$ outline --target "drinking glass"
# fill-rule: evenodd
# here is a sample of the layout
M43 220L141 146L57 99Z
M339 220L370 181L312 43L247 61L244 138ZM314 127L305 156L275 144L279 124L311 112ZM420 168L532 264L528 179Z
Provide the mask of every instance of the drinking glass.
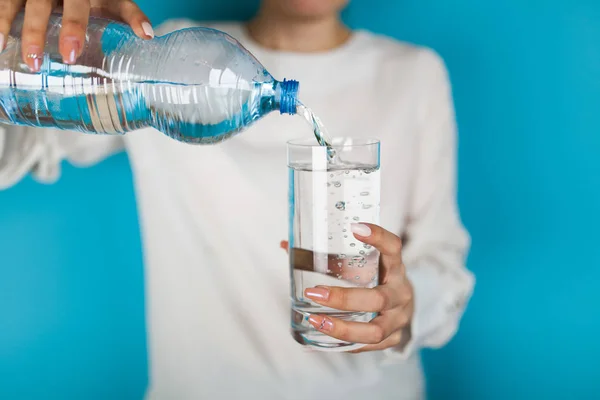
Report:
M379 252L374 248L357 240L351 232L351 224L362 222L379 224L380 202L380 142L374 139L337 138L330 141L335 153L332 159L332 150L318 144L311 140L288 141L289 195L289 237L291 285L291 321L292 335L299 343L324 351L347 351L359 348L364 344L350 343L333 338L318 331L308 321L310 314L319 314L356 322L369 322L376 313L342 311L319 305L304 296L304 290L320 285L328 286L373 288L378 284Z

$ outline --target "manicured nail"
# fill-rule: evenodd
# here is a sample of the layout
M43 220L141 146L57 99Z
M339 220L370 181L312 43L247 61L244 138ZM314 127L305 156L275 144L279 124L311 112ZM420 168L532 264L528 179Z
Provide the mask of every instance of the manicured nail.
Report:
M42 51L40 46L32 45L27 48L26 58L26 62L28 66L32 71L37 72L40 70L43 57Z
M327 301L329 297L330 293L329 289L325 287L314 287L316 288L311 288L305 289L305 293L304 291L305 296L316 300L323 301Z
M355 234L362 237L369 237L372 233L370 227L364 224L356 223L352 223L351 226L351 231Z
M63 54L67 53L67 57L63 61L68 64L74 64L76 61L77 55L81 48L80 40L78 38L71 36L63 38L63 47L64 51Z
M154 31L151 25L147 22L144 22L141 24L144 34L150 38L154 38Z
M309 318L309 322L317 329L321 331L329 332L333 330L333 322L330 318L311 314Z
M5 35L1 33L0 34L0 51L2 51L4 50L5 42Z

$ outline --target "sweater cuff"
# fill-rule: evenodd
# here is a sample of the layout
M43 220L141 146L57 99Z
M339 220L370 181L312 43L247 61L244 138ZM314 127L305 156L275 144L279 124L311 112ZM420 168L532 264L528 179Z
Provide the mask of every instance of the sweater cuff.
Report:
M28 132L27 127L19 126L12 126L0 125L0 190L10 187L15 184L30 172L36 169L36 165L43 151L43 147L37 134L31 128ZM52 177L48 176L48 181L52 181Z
M459 321L465 309L472 292L474 280L472 275L460 273L460 279L452 275L453 271L441 272L438 266L426 264L421 264L407 269L407 276L413 286L414 296L414 310L407 341L403 340L401 344L395 347L384 350L387 355L394 359L406 359L424 347L439 348L446 344L454 335L458 329Z

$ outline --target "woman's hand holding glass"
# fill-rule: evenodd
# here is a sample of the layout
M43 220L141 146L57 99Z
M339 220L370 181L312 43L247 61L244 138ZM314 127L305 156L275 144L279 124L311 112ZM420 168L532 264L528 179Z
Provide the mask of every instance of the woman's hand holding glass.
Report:
M376 317L368 323L346 321L328 316L313 314L309 317L310 323L319 331L330 336L347 342L368 344L368 345L352 352L372 351L395 347L403 348L410 339L411 332L410 328L414 309L413 288L405 272L405 267L402 261L402 241L398 236L376 225L363 223L352 224L352 231L356 239L379 250L380 254L380 284L373 288L349 288L329 286L319 286L305 290L304 295L320 305L343 311L368 312L379 313ZM333 275L339 275L343 278L346 274L355 275L356 271L345 263L337 268L337 260L332 260L329 267ZM282 247L287 248L287 242L282 242Z

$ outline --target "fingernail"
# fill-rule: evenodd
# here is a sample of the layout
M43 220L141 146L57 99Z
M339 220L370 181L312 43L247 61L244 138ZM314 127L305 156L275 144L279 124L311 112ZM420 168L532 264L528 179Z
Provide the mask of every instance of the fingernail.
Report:
M5 42L5 35L1 33L0 34L0 51L2 51L4 50Z
M327 301L329 297L330 292L328 288L324 287L314 287L316 288L311 288L305 289L305 296L313 299L323 301Z
M40 70L43 56L42 54L41 47L34 45L32 45L27 48L26 59L27 64L31 70L36 72Z
M364 224L356 223L352 223L351 226L351 230L353 233L362 237L369 237L372 233L370 227Z
M147 22L143 22L141 25L144 33L145 33L145 35L151 38L154 38L154 31L151 25Z
M64 54L66 53L68 55L63 61L68 64L74 64L76 61L77 55L81 48L80 41L77 37L69 36L64 38L63 37Z
M310 314L309 321L317 330L329 332L333 330L333 321L327 317L325 317L318 315L314 315Z

